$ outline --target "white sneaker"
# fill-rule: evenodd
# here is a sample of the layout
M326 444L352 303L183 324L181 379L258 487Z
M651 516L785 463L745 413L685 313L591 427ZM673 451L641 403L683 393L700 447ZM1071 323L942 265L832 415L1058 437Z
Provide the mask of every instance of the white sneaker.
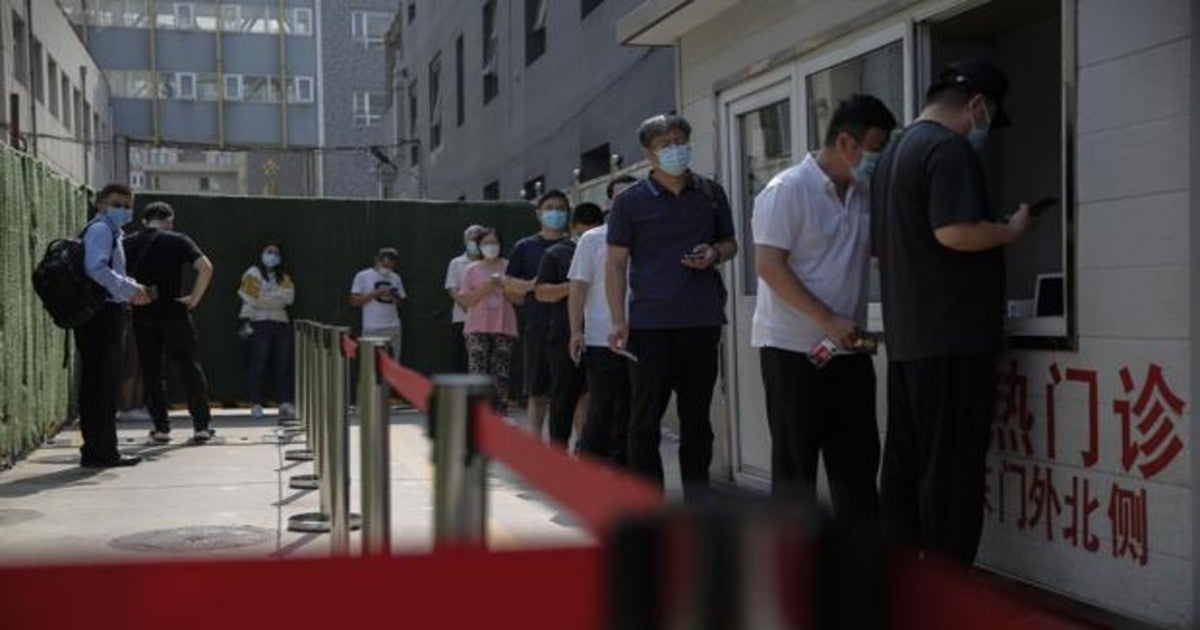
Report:
M263 419L265 415L263 406L257 404L252 407L251 412L252 417L257 420L259 419Z
M201 444L208 442L212 437L214 432L210 430L202 430L200 431L195 431L192 439L194 443Z
M119 419L123 421L149 421L152 419L150 414L144 406L139 408L131 409L118 414Z
M280 419L288 420L295 419L296 409L294 403L284 403L280 405L279 412Z
M155 430L151 430L149 434L149 439L154 442L160 444L169 443L171 439L169 433Z

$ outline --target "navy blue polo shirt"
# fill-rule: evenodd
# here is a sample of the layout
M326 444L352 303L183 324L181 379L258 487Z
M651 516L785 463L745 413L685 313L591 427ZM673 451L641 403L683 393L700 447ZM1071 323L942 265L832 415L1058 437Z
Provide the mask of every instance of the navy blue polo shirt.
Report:
M549 240L539 233L521 239L516 244L511 253L505 275L524 280L528 280L536 278L544 255L549 248L562 240ZM548 329L550 322L550 305L539 301L534 297L534 293L530 292L525 296L525 300L519 308L520 322L523 331L541 334Z
M681 194L677 196L648 177L618 196L608 219L608 244L628 248L630 252L630 287L629 326L636 329L665 329L722 326L726 321L724 309L726 294L722 279L714 269L694 270L682 265L682 258L700 244L712 244L736 238L732 215L726 194L719 184L693 175Z

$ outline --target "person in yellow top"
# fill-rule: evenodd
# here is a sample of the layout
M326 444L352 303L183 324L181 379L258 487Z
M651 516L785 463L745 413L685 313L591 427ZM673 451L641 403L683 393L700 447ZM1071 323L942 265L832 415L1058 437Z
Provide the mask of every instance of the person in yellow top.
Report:
M281 251L278 245L272 243L263 248L260 258L243 273L238 293L243 303L239 317L246 323L251 356L250 377L250 393L253 405L252 414L256 419L264 417L264 383L269 375L273 379L276 397L279 403L280 418L295 418L292 370L294 337L291 330L288 308L294 303L295 291L293 280L283 267Z

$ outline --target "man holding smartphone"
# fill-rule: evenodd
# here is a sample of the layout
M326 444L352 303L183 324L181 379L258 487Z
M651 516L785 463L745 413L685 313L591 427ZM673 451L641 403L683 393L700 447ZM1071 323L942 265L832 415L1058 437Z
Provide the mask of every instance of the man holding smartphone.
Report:
M131 275L146 287L152 303L134 308L133 319L140 367L145 386L147 408L154 424L150 437L152 441L163 443L171 441L166 395L167 359L179 365L183 375L188 407L193 423L195 444L207 442L212 436L207 380L198 359L196 329L191 314L200 304L209 286L214 272L212 264L191 238L174 230L174 212L169 204L154 201L143 209L143 229L126 240ZM191 293L183 293L182 269L191 266L197 273Z
M383 247L375 254L375 265L359 272L352 282L350 301L352 305L362 309L362 336L388 339L392 356L399 360L400 355L402 326L399 312L406 295L400 275L395 271L398 260L398 251L390 247Z

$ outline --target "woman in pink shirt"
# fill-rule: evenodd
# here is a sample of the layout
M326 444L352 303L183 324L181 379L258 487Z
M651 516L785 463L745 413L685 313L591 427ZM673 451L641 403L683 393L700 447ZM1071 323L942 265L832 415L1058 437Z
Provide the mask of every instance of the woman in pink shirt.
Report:
M474 238L484 258L467 266L459 293L467 313L464 329L468 354L469 373L493 376L496 391L495 406L502 413L506 413L509 382L509 367L513 350L518 334L517 318L511 299L505 290L504 277L507 261L500 257L503 241L495 228L487 228Z

